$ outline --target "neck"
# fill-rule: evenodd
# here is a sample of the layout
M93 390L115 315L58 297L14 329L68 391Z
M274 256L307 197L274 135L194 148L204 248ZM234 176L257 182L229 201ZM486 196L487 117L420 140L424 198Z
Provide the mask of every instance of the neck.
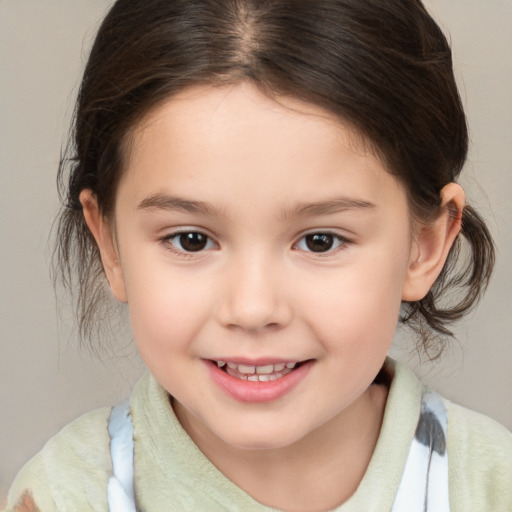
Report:
M252 450L240 449L225 443L217 437L198 431L187 422L184 415L178 415L184 428L205 455L223 474L260 503L277 509L293 511L319 511L332 509L346 501L356 490L368 466L378 439L387 396L387 387L383 385L373 385L350 406L326 423L292 445L270 450Z

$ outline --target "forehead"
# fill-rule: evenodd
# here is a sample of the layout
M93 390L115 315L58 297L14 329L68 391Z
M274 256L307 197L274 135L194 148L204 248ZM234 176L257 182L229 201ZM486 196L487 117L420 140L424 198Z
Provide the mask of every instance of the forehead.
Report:
M226 86L199 85L190 87L156 105L136 124L127 137L132 149L139 149L157 134L165 131L177 142L186 138L189 145L193 139L202 144L206 143L205 136L214 143L216 136L222 137L231 128L230 137L244 140L244 147L251 143L257 144L268 143L264 135L285 129L290 142L296 141L299 146L302 139L319 139L329 142L335 140L342 144L351 146L358 153L371 153L371 146L357 130L344 120L313 104L305 102L290 96L267 94L251 82L244 81L237 84ZM238 148L233 147L233 153Z
M386 170L364 139L353 127L316 106L288 97L270 97L248 82L228 87L199 86L187 89L152 109L129 134L127 147L125 173L121 181L120 189L128 187L139 195L143 193L165 193L172 189L173 194L186 195L194 194L207 198L218 183L238 196L252 201L262 196L279 196L278 191L287 190L290 199L308 193L311 197L335 194L363 195L377 203L383 191L403 194L402 188Z

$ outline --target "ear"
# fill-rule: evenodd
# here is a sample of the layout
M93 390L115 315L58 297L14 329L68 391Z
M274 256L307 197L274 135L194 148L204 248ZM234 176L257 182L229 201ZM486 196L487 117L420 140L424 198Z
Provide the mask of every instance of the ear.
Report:
M110 224L100 211L96 198L92 191L88 189L84 189L80 194L79 199L83 208L83 212L86 223L94 238L99 249L104 270L111 289L114 296L121 302L127 302L126 294L121 265L118 257L118 253L112 228Z
M442 270L449 252L461 228L462 213L465 202L465 195L461 186L455 183L450 183L441 190L441 204L439 216L431 223L425 226L421 226L412 243L410 260L402 292L402 300L411 302L423 299L426 295Z

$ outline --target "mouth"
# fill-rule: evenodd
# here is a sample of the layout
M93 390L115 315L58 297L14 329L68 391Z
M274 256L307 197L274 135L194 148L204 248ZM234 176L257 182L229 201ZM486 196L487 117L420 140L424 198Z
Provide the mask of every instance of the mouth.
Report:
M256 365L242 364L230 361L216 360L210 361L230 376L244 381L255 382L268 382L277 380L291 373L307 361L299 362L285 362L271 363L263 365Z
M251 403L260 403L273 401L282 398L290 392L306 378L314 364L315 360L291 361L281 360L273 361L268 359L259 361L239 360L206 360L204 362L208 364L212 381L231 397L240 402Z

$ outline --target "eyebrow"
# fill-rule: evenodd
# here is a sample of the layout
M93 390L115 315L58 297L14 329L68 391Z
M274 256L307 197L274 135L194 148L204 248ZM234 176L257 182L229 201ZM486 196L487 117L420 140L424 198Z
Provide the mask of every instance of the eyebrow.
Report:
M158 210L179 211L187 213L193 213L205 215L218 215L221 213L210 204L200 201L188 200L183 198L161 194L154 194L142 200L137 207L138 210Z
M335 198L323 201L319 201L310 203L300 203L293 208L292 210L283 212L283 218L287 218L290 214L310 216L317 216L328 215L343 212L349 210L363 210L376 208L376 205L367 201L360 200L342 197L340 198Z
M370 202L343 197L309 203L303 202L299 203L294 207L288 210L284 210L281 215L282 219L286 219L294 215L302 215L310 217L334 214L349 210L359 210L372 209L377 206ZM210 204L202 201L189 200L184 198L158 193L147 197L140 202L137 207L138 210L157 210L180 211L186 213L192 213L204 215L219 216L221 212Z

